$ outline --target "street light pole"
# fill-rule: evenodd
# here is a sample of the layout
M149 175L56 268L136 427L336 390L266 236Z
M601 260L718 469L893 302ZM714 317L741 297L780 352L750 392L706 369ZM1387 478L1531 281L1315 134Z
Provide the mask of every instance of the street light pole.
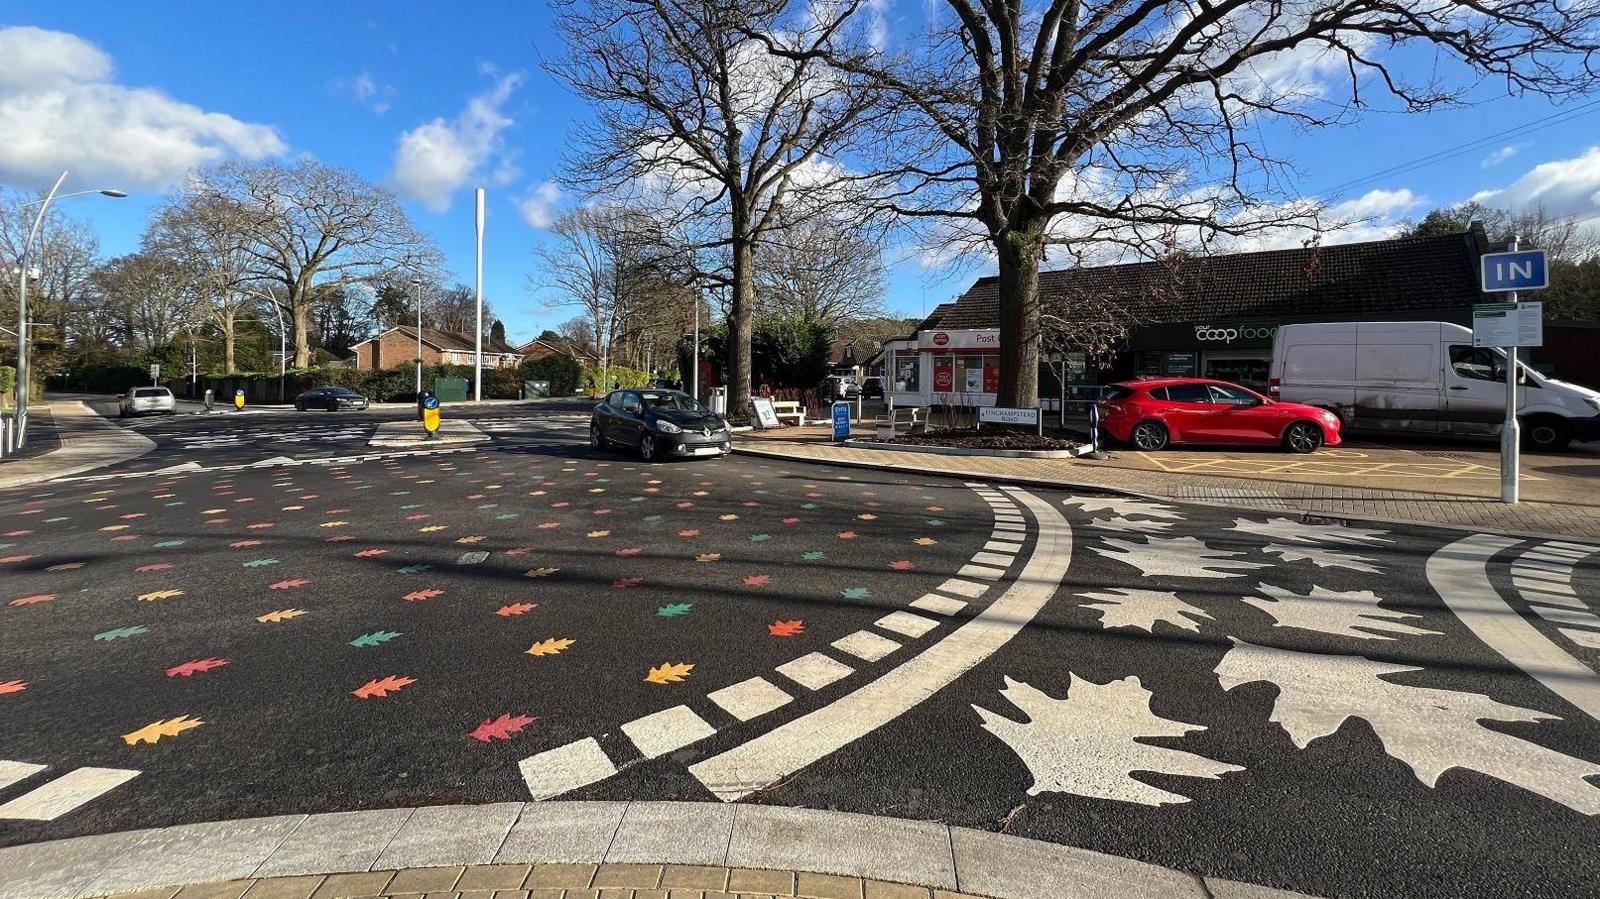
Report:
M19 273L16 384L14 427L16 431L15 448L20 449L25 443L27 424L27 408L29 377L29 335L27 297L28 263L33 244L52 201L57 199L57 193L70 172L64 170L43 200L36 202L40 207L23 247L18 262ZM127 197L125 192L112 189L100 189L74 192L60 196L64 198L95 193L114 198ZM36 204L23 204L21 208Z
M417 312L415 370L416 374L416 394L420 399L422 392L422 302L421 288L422 280L420 276L414 276L411 281L416 298Z
M286 392L285 384L287 351L286 330L281 304L274 298L269 298L278 320L280 335L280 381L278 394L279 404L284 403Z

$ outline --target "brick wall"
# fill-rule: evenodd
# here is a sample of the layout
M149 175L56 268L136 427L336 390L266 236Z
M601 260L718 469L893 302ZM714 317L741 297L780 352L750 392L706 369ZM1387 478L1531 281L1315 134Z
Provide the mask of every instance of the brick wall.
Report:
M364 344L357 355L356 366L358 370L383 370L412 365L416 355L416 342L414 336L397 332L391 332ZM437 365L443 362L440 353L425 342L421 348L424 365Z

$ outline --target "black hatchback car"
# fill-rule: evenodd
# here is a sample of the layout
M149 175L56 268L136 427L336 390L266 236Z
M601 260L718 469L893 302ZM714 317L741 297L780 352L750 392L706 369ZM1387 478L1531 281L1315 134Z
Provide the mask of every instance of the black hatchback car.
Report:
M340 387L319 387L304 391L295 398L295 409L303 412L309 409L320 409L328 411L338 411L344 409L365 409L369 406L367 397L348 388Z
M731 452L730 435L726 421L682 391L645 388L612 391L593 411L590 430L590 445L596 449L604 449L614 445L635 448L644 460L680 457L718 456Z

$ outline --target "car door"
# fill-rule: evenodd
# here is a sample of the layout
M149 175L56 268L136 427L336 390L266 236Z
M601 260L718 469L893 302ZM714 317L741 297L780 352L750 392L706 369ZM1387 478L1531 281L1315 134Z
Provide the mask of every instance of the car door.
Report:
M595 422L604 439L615 442L621 440L621 433L617 423L621 412L620 406L621 400L620 392L609 393L595 411Z
M1218 409L1209 418L1209 430L1220 440L1243 444L1276 443L1283 425L1279 413L1266 403L1258 394L1233 385L1211 384L1207 387Z
M618 432L614 439L626 445L636 445L641 441L644 430L644 412L642 400L639 394L633 391L626 391L622 393L620 414L617 419Z
M1177 442L1211 442L1221 439L1216 432L1219 423L1213 420L1220 408L1214 401L1206 385L1202 383L1176 383L1165 387L1167 399L1166 411L1163 417L1167 424L1171 438Z
M1445 405L1444 426L1448 433L1467 435L1489 435L1497 433L1504 420L1506 392L1503 354L1490 348L1456 344L1448 347L1449 361L1445 374Z

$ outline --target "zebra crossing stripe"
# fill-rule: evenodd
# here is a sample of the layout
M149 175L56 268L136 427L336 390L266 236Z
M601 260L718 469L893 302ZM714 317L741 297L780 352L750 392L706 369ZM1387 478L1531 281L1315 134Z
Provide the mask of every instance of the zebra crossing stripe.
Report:
M139 771L120 769L85 767L76 769L0 806L0 819L15 819L51 821L93 800L139 775Z
M46 765L12 761L0 759L0 789L3 789L21 781L45 769Z

